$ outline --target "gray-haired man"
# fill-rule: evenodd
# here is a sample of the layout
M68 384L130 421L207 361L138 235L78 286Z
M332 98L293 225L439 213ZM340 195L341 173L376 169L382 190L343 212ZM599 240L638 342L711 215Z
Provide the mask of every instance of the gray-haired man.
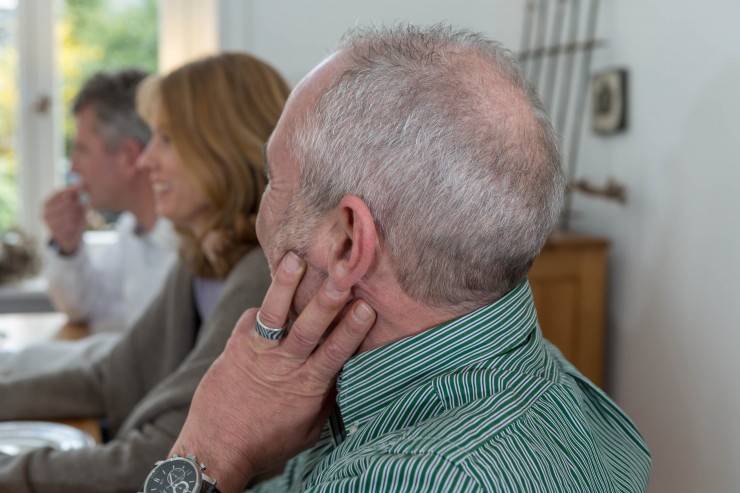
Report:
M259 311L248 311L239 323L226 350L200 383L186 424L172 452L196 455L225 493L235 492L255 476L296 454L279 477L256 487L258 491L358 492L645 491L651 458L636 428L611 400L582 376L541 335L525 274L557 221L565 186L556 137L538 100L508 51L481 36L437 26L429 29L404 28L356 33L297 86L265 151L270 180L258 217L258 234L274 269L274 282Z
M161 288L165 278L176 257L176 244L171 227L167 221L157 218L152 189L147 171L138 167L137 162L150 137L150 130L136 113L136 89L147 74L139 70L130 69L112 73L97 73L85 83L73 102L76 126L71 155L72 171L79 175L81 182L55 192L44 204L44 219L52 238L51 247L45 257L45 274L49 283L49 293L57 309L68 314L72 322L86 322L96 331L119 331L135 322ZM86 194L92 207L97 210L121 213L117 223L118 241L98 257L91 256L82 240L85 223L85 207L79 200L80 191Z
M0 353L0 376L57 369L105 354L116 342L123 331L134 324L162 288L166 277L177 257L177 240L170 222L157 217L148 172L136 164L150 137L150 130L136 113L136 89L147 74L134 68L111 73L101 72L87 80L74 100L75 130L71 153L72 171L79 175L80 183L63 188L53 193L44 204L44 220L52 238L44 253L44 275L48 283L48 294L56 309L66 314L72 323L86 323L95 336L76 343L49 342L31 347L19 353ZM80 201L81 192L88 197L90 206L97 210L120 213L116 225L117 239L93 253L83 241L87 205Z

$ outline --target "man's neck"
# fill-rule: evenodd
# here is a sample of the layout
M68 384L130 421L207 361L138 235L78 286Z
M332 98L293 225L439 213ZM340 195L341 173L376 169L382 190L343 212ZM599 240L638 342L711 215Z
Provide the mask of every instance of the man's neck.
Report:
M354 296L360 298L369 303L376 312L377 316L375 324L360 348L360 352L368 351L423 332L471 311L469 307L456 309L452 308L440 309L421 303L410 298L396 285L390 289L386 286L383 290L359 289Z
M153 229L157 219L156 213L153 210L149 211L139 211L129 210L136 219L136 235L144 235L149 233Z

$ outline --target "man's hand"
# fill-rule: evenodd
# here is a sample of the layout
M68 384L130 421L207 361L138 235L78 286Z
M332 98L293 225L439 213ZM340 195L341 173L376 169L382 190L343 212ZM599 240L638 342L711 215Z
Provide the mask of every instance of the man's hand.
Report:
M293 324L291 330L280 340L270 340L257 334L254 328L257 309L247 310L237 324L222 354L210 368L196 390L186 422L171 452L181 455L191 453L208 466L207 474L216 478L223 493L239 492L254 475L281 466L290 458L314 444L335 403L335 380L344 363L355 353L375 321L375 313L365 302L358 300L348 305L350 291L338 292L328 279ZM286 323L293 296L305 270L303 262L292 253L288 253L277 270L259 313L261 321L268 326L277 328Z
M53 239L59 247L59 252L65 255L71 255L79 248L85 227L85 209L78 199L80 185L72 185L56 192L45 202L43 217Z

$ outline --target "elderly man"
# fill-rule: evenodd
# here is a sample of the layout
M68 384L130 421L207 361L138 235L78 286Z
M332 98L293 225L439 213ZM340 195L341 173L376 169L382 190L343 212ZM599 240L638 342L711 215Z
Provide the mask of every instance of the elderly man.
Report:
M148 477L143 490L150 493L173 479L173 467L183 472L184 483L198 475L201 461L223 493L239 492L255 475L290 460L282 474L255 487L259 491L361 492L645 491L651 459L638 430L610 399L581 375L541 336L526 273L556 222L565 186L556 137L534 92L521 75L511 54L498 44L472 33L440 27L422 30L410 27L356 33L296 87L266 150L270 182L260 210L258 233L272 264L274 282L259 311L250 309L240 320L225 351L200 383L186 424L171 453L181 455L159 464Z

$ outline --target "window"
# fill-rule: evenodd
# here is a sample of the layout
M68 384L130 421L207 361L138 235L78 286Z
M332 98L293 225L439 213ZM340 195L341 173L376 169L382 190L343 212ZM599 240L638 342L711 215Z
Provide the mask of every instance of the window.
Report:
M19 99L16 82L18 76L17 71L17 51L14 47L18 44L16 39L17 27L17 0L0 0L0 232L5 230L15 222L18 214L18 188L17 183L18 165L13 140L17 118L15 102Z
M74 119L70 112L71 101L83 82L96 71L136 66L154 72L157 68L158 38L157 34L158 0L0 0L0 232L16 223L41 240L44 233L40 220L44 199L55 188L62 184L68 168L66 159L74 129Z

